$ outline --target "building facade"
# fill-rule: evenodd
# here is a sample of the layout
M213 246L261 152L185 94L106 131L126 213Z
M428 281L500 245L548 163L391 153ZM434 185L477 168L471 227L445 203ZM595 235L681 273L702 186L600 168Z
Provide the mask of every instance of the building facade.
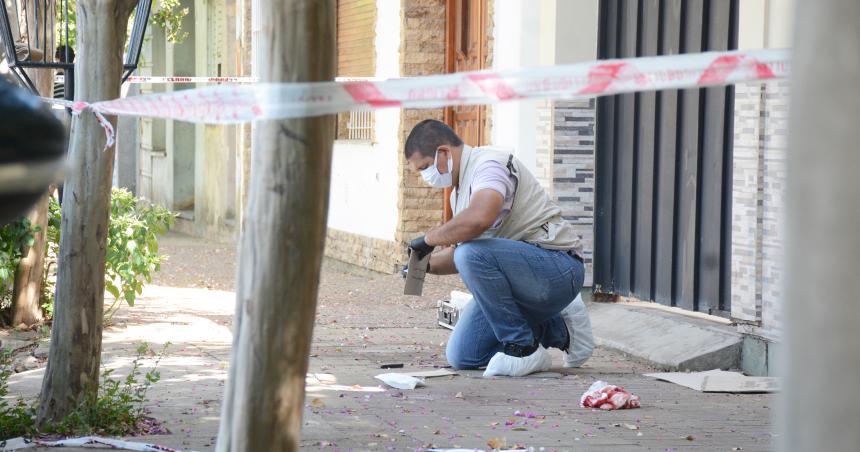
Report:
M717 125L704 113L697 130L719 129L723 135L719 196L709 196L708 165L681 166L675 177L695 180L698 192L686 192L682 184L668 190L671 199L705 198L718 203L719 219L678 209L671 213L667 227L672 274L689 275L684 256L691 255L695 266L709 263L703 241L720 243L721 276L689 277L690 284L668 281L669 297L660 297L655 276L644 286L636 262L614 264L612 276L622 275L629 284L607 285L594 254L595 248L629 246L633 254L650 245L647 237L629 245L626 238L600 226L602 212L623 206L658 184L641 181L653 163L637 151L625 158L624 141L608 143L600 134L640 137L625 127L625 115L637 116L655 95L631 95L618 101L620 115L605 116L604 104L614 101L593 99L521 101L484 106L414 110L397 108L339 114L334 148L326 256L383 273L394 273L405 260L405 243L444 221L446 194L430 187L406 167L402 146L413 125L427 117L446 121L471 145L489 144L511 150L535 175L562 209L564 217L574 224L584 244L588 284L617 294L728 317L768 357L770 345L780 337L781 267L787 83L743 83L725 91L723 122ZM720 46L744 49L789 47L792 9L789 0L697 1L547 0L528 2L497 0L339 0L338 5L338 77L385 79L489 68L500 69L586 62L620 51L619 55L655 55L670 33L702 33L697 45L680 44L662 53L692 52ZM236 237L248 184L251 127L206 126L142 119L132 126L140 142L133 179L138 194L180 212L184 230L199 235L228 239ZM260 34L256 0L184 0L191 12L182 25L193 37L179 44L167 43L161 31L153 29L140 72L146 75L253 75L254 43ZM637 174L637 185L627 185L628 198L600 193L599 164L610 155L618 157L612 174ZM691 130L656 117L652 126L638 128L649 139L648 128L685 137ZM650 223L652 217L643 217L642 204L633 204L617 224ZM140 85L140 93L187 88L180 85ZM617 15L618 34L607 33L607 15ZM712 289L722 300L715 305L698 299ZM705 162L707 153L679 147L676 156L691 152ZM664 275L666 269L653 265L648 275ZM727 224L727 228L712 227L714 222Z
M490 144L509 149L532 170L563 211L563 215L576 226L586 249L587 285L591 285L594 274L595 231L613 246L618 246L617 237L603 232L595 222L595 211L608 208L606 200L596 200L596 161L619 149L599 145L598 131L625 127L613 119L600 120L597 99L512 102L485 107L476 114L440 110L398 111L399 131L393 138L377 126L375 140L384 146L366 145L364 159L353 153L354 146L341 141L336 144L328 256L387 272L401 262L403 244L441 221L444 194L424 186L418 177L405 171L401 151L404 137L414 123L427 117L447 120L471 144ZM717 128L728 138L722 143L724 167L719 188L709 188L709 167L693 165L677 175L695 178L700 194L719 189L720 195L710 197L729 232L709 224L708 206L696 204L703 214L681 209L671 214L668 225L669 263L680 270L665 283L669 294L662 300L649 285L644 292L626 288L619 294L730 318L739 330L763 342L753 346L765 347L779 338L782 229L782 190L784 186L785 124L787 117L787 81L741 84L728 91L722 104L730 121L699 123L698 131ZM377 21L376 65L390 64L391 72L375 71L377 77L425 75L464 69L461 62L473 62L467 69L493 68L499 69L592 61L604 55L608 37L600 33L601 14L620 14L632 56L648 54L646 34L665 34L671 18L654 16L652 25L635 12L635 3L603 0L548 0L539 2L410 0L376 1L377 17L400 17L397 21ZM790 46L791 6L788 0L756 0L719 3L674 1L645 3L642 7L681 15L685 33L702 33L697 44L688 38L669 54L720 47L714 40L722 39L723 48L781 48ZM721 248L722 273L696 274L683 263L687 253L702 267L708 267L707 248L696 243L710 239ZM369 214L387 219L387 229L368 235L349 219ZM374 185L382 193L398 193L396 201L381 195L356 203L349 195L361 197ZM625 222L643 221L641 206L633 206ZM691 197L679 184L671 197L682 201ZM720 295L720 303L706 302L704 293L709 290ZM635 263L628 263L626 278L634 282ZM358 158L366 166L361 176L354 174ZM668 125L658 119L654 126L682 130L674 123ZM627 168L654 162L639 160L626 161ZM706 166L706 150L694 151ZM677 225L690 226L691 234L683 235ZM392 36L399 36L399 48L394 51ZM657 265L652 272L663 276L666 272ZM473 124L461 124L468 114ZM682 137L690 133L689 126L680 132ZM483 65L475 65L474 52ZM372 158L370 149L382 151ZM486 14L477 20L469 15ZM613 197L608 202L626 202ZM397 181L384 175L396 174Z
M224 126L198 125L177 121L148 118L120 118L117 169L119 185L131 188L139 196L179 213L176 229L190 234L232 241L236 236L246 193L250 152L250 126ZM138 74L161 76L251 76L251 0L183 0L180 7L189 9L182 21L181 31L188 36L179 42L169 42L163 30L156 26L149 27ZM131 95L197 88L196 84L142 84L126 86Z

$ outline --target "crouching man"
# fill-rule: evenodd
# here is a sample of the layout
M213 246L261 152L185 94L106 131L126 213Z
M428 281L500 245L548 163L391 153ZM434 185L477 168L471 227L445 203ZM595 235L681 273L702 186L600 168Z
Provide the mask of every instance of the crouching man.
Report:
M489 147L473 148L467 145L444 123L434 120L424 120L413 128L405 143L405 157L411 169L420 173L425 182L436 188L452 187L451 203L454 213L454 219L410 242L410 251L424 255L442 247L430 256L428 273L441 275L458 273L474 297L461 314L447 346L447 360L457 369L473 369L486 366L485 376L501 375L521 376L550 369L552 362L546 348L554 347L565 351L565 367L578 367L590 356L593 345L589 323L581 299L576 299L585 278L580 243L571 225L562 218L560 208L554 204L535 178L512 154Z

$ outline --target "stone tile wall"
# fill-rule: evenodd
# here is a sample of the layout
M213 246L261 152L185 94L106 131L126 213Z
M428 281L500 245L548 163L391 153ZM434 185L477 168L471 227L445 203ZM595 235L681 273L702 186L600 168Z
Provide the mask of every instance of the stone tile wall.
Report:
M780 81L764 84L740 84L736 86L732 221L732 318L747 324L743 330L772 339L779 339L782 329L782 266L784 234L784 195L786 175L788 104L788 81Z
M763 101L763 84L737 84L735 90L734 143L733 151L732 240L731 297L732 317L737 320L755 322L761 318L761 250L762 246L757 219L761 216L761 202L763 186L761 182L763 169L761 147L763 132L761 117L761 109Z
M553 138L555 126L553 115L554 102L551 100L542 100L537 103L536 109L538 117L537 122L536 140L537 144L536 153L536 167L535 176L543 188L552 196L553 190L553 175L552 171L553 163Z
M556 100L552 111L553 120L552 195L554 200L560 205L564 217L573 224L581 238L585 254L586 272L585 285L590 286L592 282L594 231L593 233L594 195L594 159L595 145L596 99L583 100Z

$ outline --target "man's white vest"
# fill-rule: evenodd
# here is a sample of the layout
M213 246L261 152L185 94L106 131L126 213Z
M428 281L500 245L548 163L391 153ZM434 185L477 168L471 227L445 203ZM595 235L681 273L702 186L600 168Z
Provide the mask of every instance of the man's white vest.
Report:
M451 204L455 215L469 207L471 196L470 189L475 170L487 161L496 161L506 168L516 178L517 184L510 212L499 225L484 232L482 238L496 237L532 243L546 249L557 250L574 250L581 257L582 249L579 239L572 226L562 218L560 208L552 201L533 175L510 153L489 147L472 148L468 146L464 146L460 161L458 189L451 192Z

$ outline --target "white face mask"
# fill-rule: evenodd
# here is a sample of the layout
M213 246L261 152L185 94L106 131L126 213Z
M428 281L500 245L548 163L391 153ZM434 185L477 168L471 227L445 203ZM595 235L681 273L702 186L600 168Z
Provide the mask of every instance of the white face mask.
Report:
M437 150L434 160L434 164L421 171L421 175L425 182L435 188L444 188L451 187L453 183L452 171L453 167L453 157L449 151L448 166L448 172L444 174L441 174L438 169L436 163L438 160L438 152Z

